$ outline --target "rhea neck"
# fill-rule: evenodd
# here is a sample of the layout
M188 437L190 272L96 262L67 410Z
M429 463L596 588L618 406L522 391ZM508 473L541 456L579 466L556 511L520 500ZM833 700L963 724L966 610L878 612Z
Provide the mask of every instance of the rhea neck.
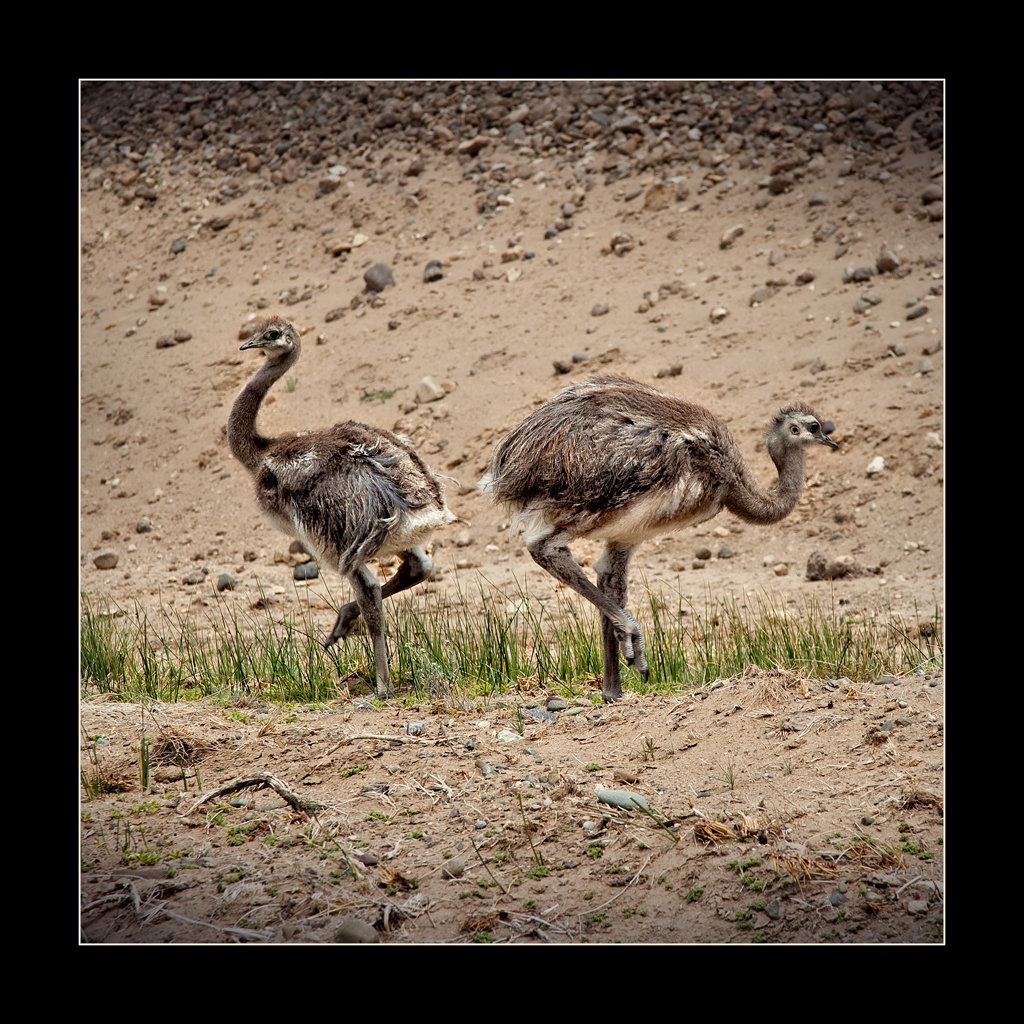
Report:
M295 337L291 348L285 352L269 350L262 365L243 388L234 402L227 426L227 436L232 454L252 472L256 472L263 452L271 440L259 434L256 428L257 415L263 399L270 388L298 359L300 352L299 342Z
M775 487L767 491L760 487L747 468L743 466L725 502L726 507L740 518L756 524L772 524L786 517L796 505L804 487L805 463L803 446L786 444L784 439L772 434L766 439L768 452L778 471L778 479Z

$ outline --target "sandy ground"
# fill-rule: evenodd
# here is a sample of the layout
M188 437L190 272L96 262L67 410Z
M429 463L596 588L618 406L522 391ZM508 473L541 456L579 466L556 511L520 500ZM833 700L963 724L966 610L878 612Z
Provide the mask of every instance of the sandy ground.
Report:
M708 593L753 605L765 595L795 608L810 597L854 615L930 618L943 607L943 245L941 140L920 133L922 110L869 91L885 130L876 146L834 130L816 152L766 128L729 153L729 135L654 161L656 142L603 121L589 152L516 141L534 94L504 95L492 130L446 134L424 97L416 124L437 126L430 143L401 132L364 100L374 131L347 130L336 152L271 155L282 130L272 105L225 104L237 121L217 123L217 88L184 88L160 103L139 104L111 131L108 86L83 89L80 588L93 602L196 617L251 607L269 593L275 617L311 606L327 632L345 588L337 577L295 584L286 538L260 522L247 475L229 453L223 430L233 398L259 362L238 340L249 319L276 311L303 332L302 359L265 401L259 423L268 434L356 419L405 433L449 483L449 505L463 520L437 536L435 589L554 595L555 582L534 565L476 484L500 435L569 381L598 371L626 374L708 407L729 424L755 474L767 487L775 474L760 439L767 419L786 399L801 398L833 422L840 450L811 453L806 490L795 513L772 528L748 527L729 515L643 545L633 575L703 606ZM340 699L335 709L288 716L256 702L231 721L213 707L136 708L82 699L83 758L124 781L124 792L82 803L82 935L89 942L337 941L340 920L357 917L384 941L942 942L942 675L927 674L866 685L758 673L692 694L644 699L523 723L522 708L551 694L522 692L487 707L451 699L418 710ZM145 730L162 744L166 775L143 794L131 750ZM207 134L191 150L145 131L146 118L166 115ZM236 790L198 807L193 771L206 789L262 773L285 788ZM673 836L646 814L601 803L597 787L641 793ZM850 570L836 579L807 578L815 553ZM396 282L379 293L367 290L363 273L383 262ZM858 82L833 103L855 122ZM136 842L164 851L158 864L139 867ZM675 93L658 109L659 126L683 110ZM583 541L575 553L588 566L600 549ZM503 744L497 734L518 721L521 739ZM350 870L357 852L375 862Z

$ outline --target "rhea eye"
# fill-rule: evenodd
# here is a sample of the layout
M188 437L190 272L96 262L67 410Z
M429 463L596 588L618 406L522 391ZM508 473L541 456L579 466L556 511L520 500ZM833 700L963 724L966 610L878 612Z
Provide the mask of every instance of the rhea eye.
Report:
M819 424L817 422L813 422L808 425L809 432L813 434L817 432L819 428Z
M791 425L791 433L795 435L799 433L799 428L797 425L793 425L792 427Z
M280 338L281 334L280 330L276 329L267 332L266 336L268 340L272 341L276 341Z

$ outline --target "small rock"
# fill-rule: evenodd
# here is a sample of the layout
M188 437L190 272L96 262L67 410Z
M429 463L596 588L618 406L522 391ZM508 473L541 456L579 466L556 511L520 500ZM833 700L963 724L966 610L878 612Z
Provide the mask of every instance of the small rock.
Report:
M221 592L227 590L234 590L236 583L233 577L225 573L219 575L215 584L217 592Z
M425 404L443 399L446 393L443 387L439 384L430 376L425 376L417 386L415 394L416 401L421 404Z
M395 286L395 282L391 269L385 264L381 263L377 263L367 270L364 274L364 280L367 290L375 292L381 292L388 286Z
M319 572L317 565L311 561L300 565L295 566L293 570L293 579L298 580L309 580L318 578Z
M105 549L98 552L93 558L93 563L96 568L101 569L110 569L115 568L118 563L118 554L111 549Z
M884 458L880 456L876 456L868 465L865 470L866 476L872 476L881 473L885 468L885 462Z
M743 234L745 229L743 225L735 225L724 232L720 239L719 244L720 249L727 249L731 247L737 239Z
M900 261L897 255L889 248L883 247L876 261L876 266L879 272L885 273L895 270L900 266Z
M443 268L441 262L435 259L428 262L425 267L423 276L423 280L428 283L439 280L443 278Z
M670 183L660 182L652 185L644 196L643 207L647 210L656 211L665 209L676 200L676 187Z
M647 806L647 799L641 794L626 790L612 790L599 787L594 791L599 802L606 803L613 806L630 809Z
M441 872L442 878L449 879L457 879L462 877L465 873L465 865L460 859L451 859L442 868Z
M334 933L334 941L338 943L353 944L380 943L380 934L371 925L355 917L350 917L343 920Z

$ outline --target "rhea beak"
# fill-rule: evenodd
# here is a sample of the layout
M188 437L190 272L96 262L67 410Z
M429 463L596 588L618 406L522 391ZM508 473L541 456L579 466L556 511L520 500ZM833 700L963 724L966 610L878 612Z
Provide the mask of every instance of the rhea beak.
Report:
M254 335L240 346L239 352L241 351L259 346L259 340L257 335Z
M821 423L820 441L825 444L833 448L839 448L838 443L828 436L834 431L835 427L831 421L825 421Z

